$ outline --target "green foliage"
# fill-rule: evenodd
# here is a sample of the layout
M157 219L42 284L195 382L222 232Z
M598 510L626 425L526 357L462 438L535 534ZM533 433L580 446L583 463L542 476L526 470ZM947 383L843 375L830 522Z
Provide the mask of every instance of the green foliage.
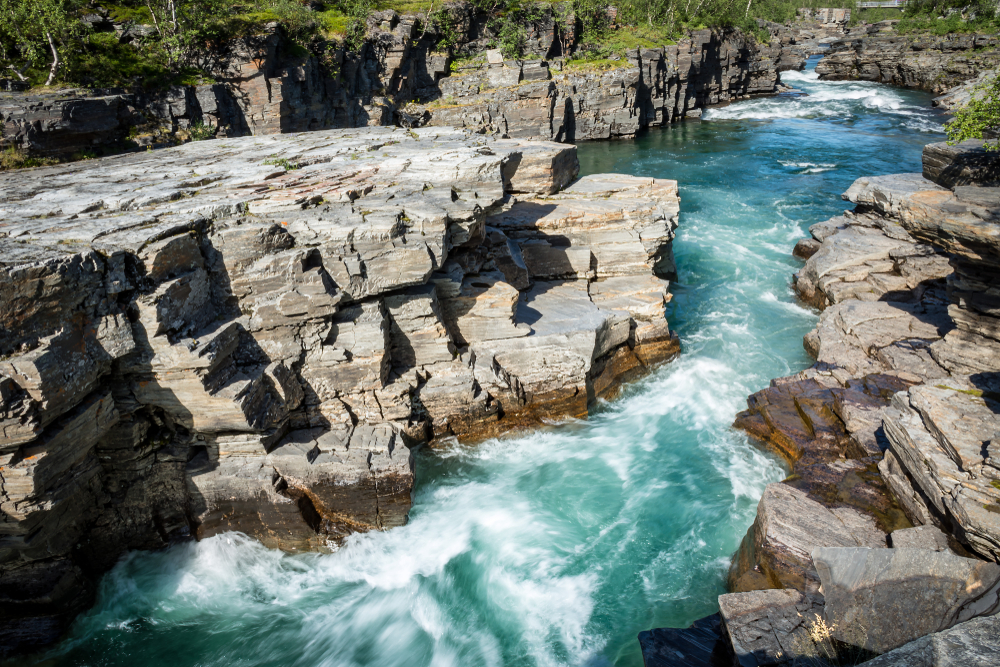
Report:
M198 121L193 123L189 131L192 141L199 141L211 139L215 138L216 128L206 125L202 121Z
M1000 29L1000 19L997 15L997 3L987 0L912 0L904 8L903 17L897 27L897 31L903 34L922 32L929 32L936 35L970 32L994 32Z
M0 152L0 171L28 168L56 164L58 161L52 158L48 158L30 157L26 152L19 148L13 145Z
M88 29L78 18L83 8L82 0L0 0L0 44L3 50L4 58L21 71L31 68L39 69L48 64L48 74L45 81L46 85L53 83L63 64L69 45L77 41Z
M269 166L278 166L290 171L291 170L295 170L300 168L299 164L290 161L284 158L270 158L264 160L262 164Z
M967 139L983 139L984 132L1000 130L1000 78L995 78L976 87L969 103L955 112L952 120L945 125L949 144L954 144ZM988 150L1000 150L1000 141L994 140L984 142L984 147Z
M534 2L527 2L523 3L519 0L507 0L502 4L498 4L492 11L494 15L487 24L487 29L495 35L494 47L499 48L505 59L513 59L523 56L528 34L525 26L539 20L543 15L539 4Z
M374 0L340 0L339 9L348 19L345 28L345 35L344 42L347 49L354 51L361 50L367 31L367 19L375 7Z
M321 30L327 36L336 36L343 37L347 32L348 25L350 24L351 18L339 10L334 9L321 12L316 16Z

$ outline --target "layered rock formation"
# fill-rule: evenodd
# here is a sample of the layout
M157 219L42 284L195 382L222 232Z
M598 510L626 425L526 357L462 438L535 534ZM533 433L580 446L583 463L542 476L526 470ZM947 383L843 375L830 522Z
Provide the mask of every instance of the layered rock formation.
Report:
M632 49L619 67L607 70L563 66L562 61L504 61L499 52L488 52L489 58L439 82L441 96L436 104L408 106L406 112L421 118L426 124L465 127L481 132L567 142L633 136L638 130L699 115L704 108L777 91L780 45L760 45L741 32L732 30L717 32L706 29L692 32L689 38L658 49Z
M848 27L851 15L851 9L840 9L822 8L818 9L800 8L794 21L782 24L761 20L757 24L771 34L771 43L781 45L778 71L799 70L804 68L806 59L810 56L826 52L828 45L843 38L853 30L859 32L859 28L852 29Z
M857 80L878 82L924 90L938 94L976 77L982 72L995 69L1000 63L1000 44L996 35L973 34L923 35L900 35L893 32L878 32L855 37L853 31L849 38L831 43L828 54L817 64L816 71L823 80Z
M456 126L513 137L563 141L633 136L639 129L700 115L702 109L754 95L777 93L781 44L761 45L740 31L697 30L674 46L630 51L617 69L562 68L577 43L576 20L569 6L541 5L536 19L525 25L527 60L503 61L498 51L486 51L495 38L487 17L469 4L454 3L446 13L449 47L441 47L445 27L420 15L399 16L395 11L375 12L370 19L368 37L357 54L334 42L313 45L315 54L306 54L283 38L277 25L261 36L234 41L218 55L211 84L176 87L159 93L73 90L37 95L0 92L0 114L5 142L37 154L64 156L97 148L122 151L149 145L166 145L189 139L193 128L223 136L261 135L322 129L373 126Z
M93 595L93 582L128 548L156 548L180 539L236 528L286 550L322 548L351 532L388 528L405 522L413 483L413 448L437 436L485 437L552 417L586 415L589 403L679 351L663 315L678 208L676 182L614 175L578 179L575 147L484 138L454 130L373 128L200 142L161 151L5 174L0 229L0 620L0 645L7 651L53 640Z
M813 605L827 624L842 630L833 638L876 655L980 614L995 614L1000 570L970 575L955 585L947 578L987 566L974 558L1000 561L1000 473L994 445L1000 432L1000 315L996 308L1000 242L1000 189L982 185L995 168L977 145L931 144L924 151L924 173L858 179L844 196L857 205L856 210L811 227L812 239L797 246L798 253L809 257L794 283L803 299L823 310L818 325L803 341L818 363L753 395L735 423L780 452L792 465L793 476L766 489L755 520L733 561L729 583L736 596L732 615L738 627L732 641L770 664L816 655L815 629L779 620ZM774 600L753 589L787 589L788 599ZM765 616L778 632L753 636ZM923 609L933 599L951 610Z

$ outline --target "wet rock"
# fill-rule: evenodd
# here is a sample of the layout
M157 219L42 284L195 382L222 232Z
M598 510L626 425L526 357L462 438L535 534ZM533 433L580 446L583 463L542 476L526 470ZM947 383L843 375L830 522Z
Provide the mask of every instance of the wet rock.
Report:
M728 667L732 665L733 653L725 636L719 613L695 621L689 628L659 628L641 632L638 636L645 667L668 667L681 666Z
M1000 565L955 556L951 552L904 548L882 549L853 548L819 548L812 553L822 583L825 602L824 611L827 621L835 627L834 636L847 643L879 653L886 652L932 632L937 632L976 617L995 614L1000 608Z

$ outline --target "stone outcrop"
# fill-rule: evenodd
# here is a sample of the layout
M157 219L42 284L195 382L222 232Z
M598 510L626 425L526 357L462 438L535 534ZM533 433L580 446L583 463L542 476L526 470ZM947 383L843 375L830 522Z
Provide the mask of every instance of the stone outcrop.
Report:
M717 613L694 622L691 626L682 629L672 628L660 628L639 632L638 637L645 667L730 667L733 663L733 652L729 642L724 636L724 632L721 615Z
M719 597L720 613L724 623L725 632L740 666L773 665L791 661L795 659L821 661L822 656L809 636L810 625L822 611L822 599L806 595L794 589L773 589L723 595Z
M6 651L51 641L91 599L94 581L128 548L158 548L177 540L235 529L287 550L324 548L351 532L390 528L406 521L413 481L413 448L436 437L481 438L560 416L586 416L590 403L679 351L664 316L678 208L676 182L612 174L575 180L579 168L572 145L488 139L457 130L370 128L197 142L165 150L2 175L0 254L0 643Z
M824 613L827 621L834 629L833 636L841 641L878 654L884 653L930 633L938 632L978 616L990 616L1000 611L1000 566L946 552L909 548L876 549L856 548L819 548L812 554L823 585Z
M752 396L735 423L786 457L794 474L764 491L754 523L733 560L729 581L735 607L731 640L741 664L775 664L800 658L844 658L842 647L868 655L885 652L978 615L996 613L998 603L1000 547L1000 485L994 444L1000 434L1000 342L995 290L1000 264L1000 190L992 186L993 160L977 145L946 146L932 143L924 151L924 173L858 179L843 197L856 204L855 210L811 227L812 240L796 245L807 259L793 281L802 299L823 310L816 328L804 337L804 346L818 363L794 376L772 380L771 386ZM780 621L803 599L824 605L804 654L789 655L797 626ZM784 589L785 598L750 597L754 589ZM912 655L940 645L928 637ZM833 641L819 648L815 640L829 630ZM970 657L988 664L989 646ZM969 656L958 642L955 655Z
M229 137L372 126L455 126L512 137L561 141L629 137L644 128L699 116L703 109L752 96L779 92L778 69L782 45L761 45L739 30L697 30L675 45L630 51L615 70L563 67L577 45L576 19L569 5L539 5L537 19L525 25L525 59L507 60L488 47L496 38L488 16L467 3L452 3L434 20L387 11L372 14L366 40L357 53L346 51L339 42L317 42L308 54L284 38L276 25L260 36L235 40L216 54L211 84L176 87L159 92L110 90L72 90L41 94L0 93L0 117L5 145L17 145L35 154L61 156L96 150L116 152L174 144L206 132Z
M995 70L1000 62L1000 43L995 35L957 33L941 36L929 35L902 35L892 32L879 32L856 37L853 33L846 39L830 43L828 54L817 64L816 71L822 80L855 80L881 82L940 94L989 70Z
M439 81L440 97L432 104L412 104L405 111L431 125L465 127L481 132L566 142L633 136L638 130L700 115L702 109L758 95L774 94L778 89L777 61L780 57L781 45L760 45L739 30L713 31L705 29L691 32L690 37L663 48L630 50L619 67L607 70L565 66L562 61L530 60L505 62L497 51L495 61L464 66L457 74Z
M947 630L931 634L911 642L862 664L869 667L987 667L997 664L1000 659L1000 616L989 616L974 619L957 625Z
M848 35L861 29L848 27L851 15L851 9L812 8L800 8L794 21L783 24L758 19L759 27L770 32L772 44L779 43L781 47L777 71L800 70L804 68L806 59L813 55L825 53L829 44L842 39Z

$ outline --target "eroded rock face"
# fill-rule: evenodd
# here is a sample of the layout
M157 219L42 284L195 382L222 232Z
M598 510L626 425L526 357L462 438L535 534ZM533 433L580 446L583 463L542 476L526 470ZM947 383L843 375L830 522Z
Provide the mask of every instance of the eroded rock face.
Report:
M346 52L341 42L314 42L312 55L283 37L279 29L218 46L210 72L216 83L193 86L176 86L167 90L94 93L81 89L39 94L0 93L0 118L5 140L33 153L60 156L97 149L122 150L187 140L195 128L230 137L371 126L455 126L517 139L530 138L565 142L632 136L640 129L700 116L704 108L779 90L778 73L783 51L780 39L764 46L739 30L695 30L675 45L631 51L615 70L563 68L577 46L577 21L571 3L539 4L534 19L524 25L526 60L506 60L492 47L498 36L490 13L466 2L452 2L441 11L449 17L427 20L421 15L402 15L390 10L372 13L366 39L357 52ZM802 69L799 60L783 66ZM441 46L445 30L451 46Z
M977 76L983 71L995 69L1000 58L997 37L993 35L967 34L931 35L900 35L893 32L881 33L876 30L875 34L866 34L855 37L853 31L849 38L831 43L829 52L815 68L821 79L872 81L920 89L939 94Z
M0 645L6 650L52 641L72 616L89 603L93 582L127 548L158 548L176 540L234 529L286 550L318 549L352 532L388 528L405 523L413 484L413 448L435 436L480 438L555 417L587 415L589 403L679 351L664 317L678 207L676 182L620 176L577 177L575 147L555 144L489 140L456 130L375 128L200 142L173 149L3 175L0 232L0 612Z
M424 117L427 124L463 127L520 138L533 138L568 142L631 136L649 126L670 124L689 116L698 116L704 108L762 94L778 92L778 63L783 49L779 42L764 46L738 31L715 31L698 29L676 44L656 49L633 49L617 68L606 71L564 67L560 61L537 60L488 62L466 68L439 82L440 98L434 103L407 106L408 113Z
M732 591L789 586L808 593L816 589L815 571L807 555L816 547L850 547L849 539L864 547L916 546L997 560L1000 529L996 470L991 449L999 433L996 401L1000 356L995 288L1000 253L997 188L952 184L956 173L974 181L993 169L976 150L977 169L967 170L969 146L943 152L931 146L925 153L925 164L940 182L933 182L916 173L858 179L844 196L858 206L855 210L811 227L813 251L794 279L801 298L824 310L816 327L803 340L816 365L789 378L780 378L748 399L748 410L737 417L736 425L775 448L791 464L793 475L762 498L756 521L734 558L729 580ZM822 517L852 509L864 520L835 530L820 529ZM809 517L797 523L779 520L785 514ZM884 538L863 545L866 534ZM784 486L805 492L801 499Z
M808 597L796 590L760 590L719 596L720 612L735 655L739 665L776 665L799 660L810 659L821 660L819 651L809 636L809 624L814 622L822 610L822 604L814 597Z

